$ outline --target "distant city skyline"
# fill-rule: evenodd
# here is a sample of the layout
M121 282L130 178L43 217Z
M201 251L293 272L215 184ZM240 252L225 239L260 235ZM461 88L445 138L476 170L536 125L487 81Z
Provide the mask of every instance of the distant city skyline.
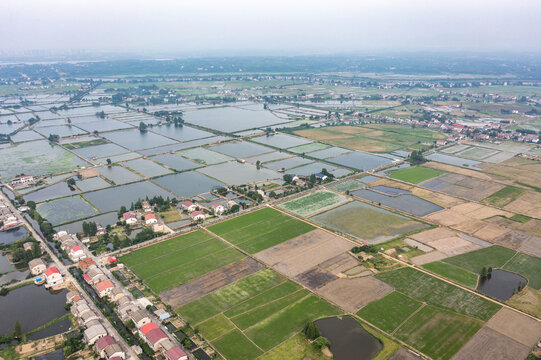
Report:
M235 0L224 2L215 0L191 1L156 0L151 2L118 0L113 1L95 0L91 2L21 0L3 0L0 4L0 12L4 15L0 25L0 56L22 56L59 53L83 54L90 53L129 54L145 56L272 55L287 55L416 51L539 52L541 48L538 36L541 32L541 2L534 0L483 0L473 1L382 0L354 1L338 0L331 2L301 0L297 1L278 0L270 2Z

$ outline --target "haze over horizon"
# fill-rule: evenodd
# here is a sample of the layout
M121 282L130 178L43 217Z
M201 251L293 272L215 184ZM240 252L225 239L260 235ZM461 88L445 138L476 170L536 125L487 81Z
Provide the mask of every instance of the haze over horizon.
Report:
M78 2L59 0L45 2L37 0L5 0L0 3L3 20L0 24L0 55L21 54L35 50L124 53L160 56L235 55L292 55L395 51L416 51L541 52L541 43L534 34L541 34L541 2L533 0L482 0L473 2L464 0L444 1L413 0L408 2L389 0L315 2L306 0L261 2L234 0L226 2L207 0L195 2L180 2L168 0L157 0L150 2L121 0L113 1L98 0L90 2Z

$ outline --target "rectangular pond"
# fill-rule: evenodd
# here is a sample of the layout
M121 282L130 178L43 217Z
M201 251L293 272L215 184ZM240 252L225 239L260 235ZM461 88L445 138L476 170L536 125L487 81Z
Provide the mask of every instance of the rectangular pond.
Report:
M80 192L75 189L71 189L66 182L61 182L54 184L36 191L28 194L24 196L26 202L30 201L34 201L36 203L53 199L66 196L78 194Z
M150 160L140 158L138 159L127 161L123 163L127 168L131 169L140 174L146 177L152 177L164 175L172 173L171 171L156 163Z
M202 164L207 165L212 165L228 161L233 160L233 158L223 154L201 147L200 147L190 149L178 151L177 153L182 156L195 161Z
M105 177L110 180L115 184L123 184L136 181L142 180L142 178L138 175L121 166L117 165L109 166L99 167L95 168L96 171Z
M218 187L224 186L223 183L195 171L190 171L181 173L169 175L154 179L156 183L168 189L174 193L184 198L190 198L196 195L204 193Z
M151 131L157 133L166 137L174 139L183 142L187 142L193 140L211 137L215 134L205 131L201 130L188 126L176 126L173 124L164 124L166 125L154 126L151 129Z
M449 155L437 153L434 153L427 156L426 155L426 159L447 164L461 167L473 169L478 170L482 170L475 165L481 164L481 162Z
M252 156L259 155L275 151L271 148L249 142L243 141L233 141L231 142L225 143L210 147L211 150L222 153L235 158L240 158L244 159Z
M199 164L190 160L184 158L176 154L167 153L147 158L156 162L157 162L177 171L183 171L198 168L203 166Z
M282 149L285 149L311 143L313 141L302 138L294 136L278 133L278 134L268 136L266 135L254 138L251 139L258 143Z
M75 153L85 158L90 159L97 157L97 158L102 157L107 157L128 152L128 150L118 145L111 143L107 143L109 144L104 144L100 145L85 147L72 150Z
M83 199L80 195L73 196L42 203L37 205L37 210L43 218L47 219L53 226L67 222L96 215L99 213L93 206Z
M118 220L118 216L117 212L110 212L103 214L99 215L83 220L73 222L68 224L60 225L54 228L56 232L57 231L66 231L74 234L77 233L82 233L83 229L83 222L93 222L104 227L115 224Z
M121 130L102 134L102 136L112 142L131 150L136 150L152 148L176 143L176 141L162 136L149 131L143 132L139 131L139 129L129 129L127 130Z
M341 165L363 171L371 170L388 164L392 162L392 160L387 158L363 152L355 151L328 159L328 161Z
M293 158L289 158L282 160L266 163L263 165L267 168L269 168L277 171L283 169L287 170L296 167L308 164L313 162L313 160L303 158L299 157L291 157Z
M405 194L394 196L389 196L366 189L362 189L360 190L352 191L351 194L360 198L392 208L415 216L421 217L443 209L444 208L431 202L410 194Z
M233 160L232 162L222 163L223 164L208 166L197 171L230 185L237 185L249 183L269 180L281 178L283 176L276 171L268 169L262 167L258 170L255 165L248 163L243 164Z
M76 181L76 185L80 190L84 192L91 191L104 188L111 186L107 181L98 176L90 178L89 178L82 180L78 180Z

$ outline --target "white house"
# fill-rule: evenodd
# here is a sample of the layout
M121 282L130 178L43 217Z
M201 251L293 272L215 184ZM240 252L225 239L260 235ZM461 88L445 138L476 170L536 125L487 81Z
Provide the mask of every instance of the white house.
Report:
M157 223L157 219L155 215L151 213L147 214L146 213L144 217L146 225L151 225Z
M30 271L32 275L36 275L40 274L44 271L45 271L47 267L47 263L41 258L37 258L37 259L30 260L28 264L29 266Z
M107 332L104 327L100 324L97 324L90 327L84 331L84 336L85 342L89 345L93 345L96 341L102 337L107 336Z
M136 224L138 220L135 214L130 212L128 212L123 214L123 218L128 225Z
M204 213L200 211L195 211L190 214L192 215L190 215L193 220L194 221L205 220L206 217Z
M211 205L211 209L212 208L215 215L220 215L224 213L225 211L225 207L220 203L215 203Z
M70 249L69 256L74 262L76 262L87 257L83 250L80 246L76 245L77 246L74 246Z
M45 270L45 274L47 281L47 285L49 286L53 286L58 285L63 283L63 278L58 269L54 267Z
M182 204L182 208L187 211L190 212L192 212L196 210L198 206L190 201L184 201Z

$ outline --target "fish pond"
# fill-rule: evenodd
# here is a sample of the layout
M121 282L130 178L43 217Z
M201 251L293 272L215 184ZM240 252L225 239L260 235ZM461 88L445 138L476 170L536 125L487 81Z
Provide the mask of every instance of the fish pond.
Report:
M333 359L340 360L347 360L351 359L362 360L371 360L376 354L382 350L383 346L381 342L367 331L354 319L348 315L341 318L337 317L326 318L315 321L316 325L320 331L322 336L328 339L330 343L330 349L333 355Z
M477 288L476 290L483 294L497 299L503 301L507 300L515 294L519 287L518 285L525 286L527 282L527 279L515 273L499 269L494 269L490 275L484 278L480 277Z
M41 216L46 219L54 226L67 222L93 216L98 214L98 211L82 197L78 195L75 196L67 197L38 204L37 209Z

